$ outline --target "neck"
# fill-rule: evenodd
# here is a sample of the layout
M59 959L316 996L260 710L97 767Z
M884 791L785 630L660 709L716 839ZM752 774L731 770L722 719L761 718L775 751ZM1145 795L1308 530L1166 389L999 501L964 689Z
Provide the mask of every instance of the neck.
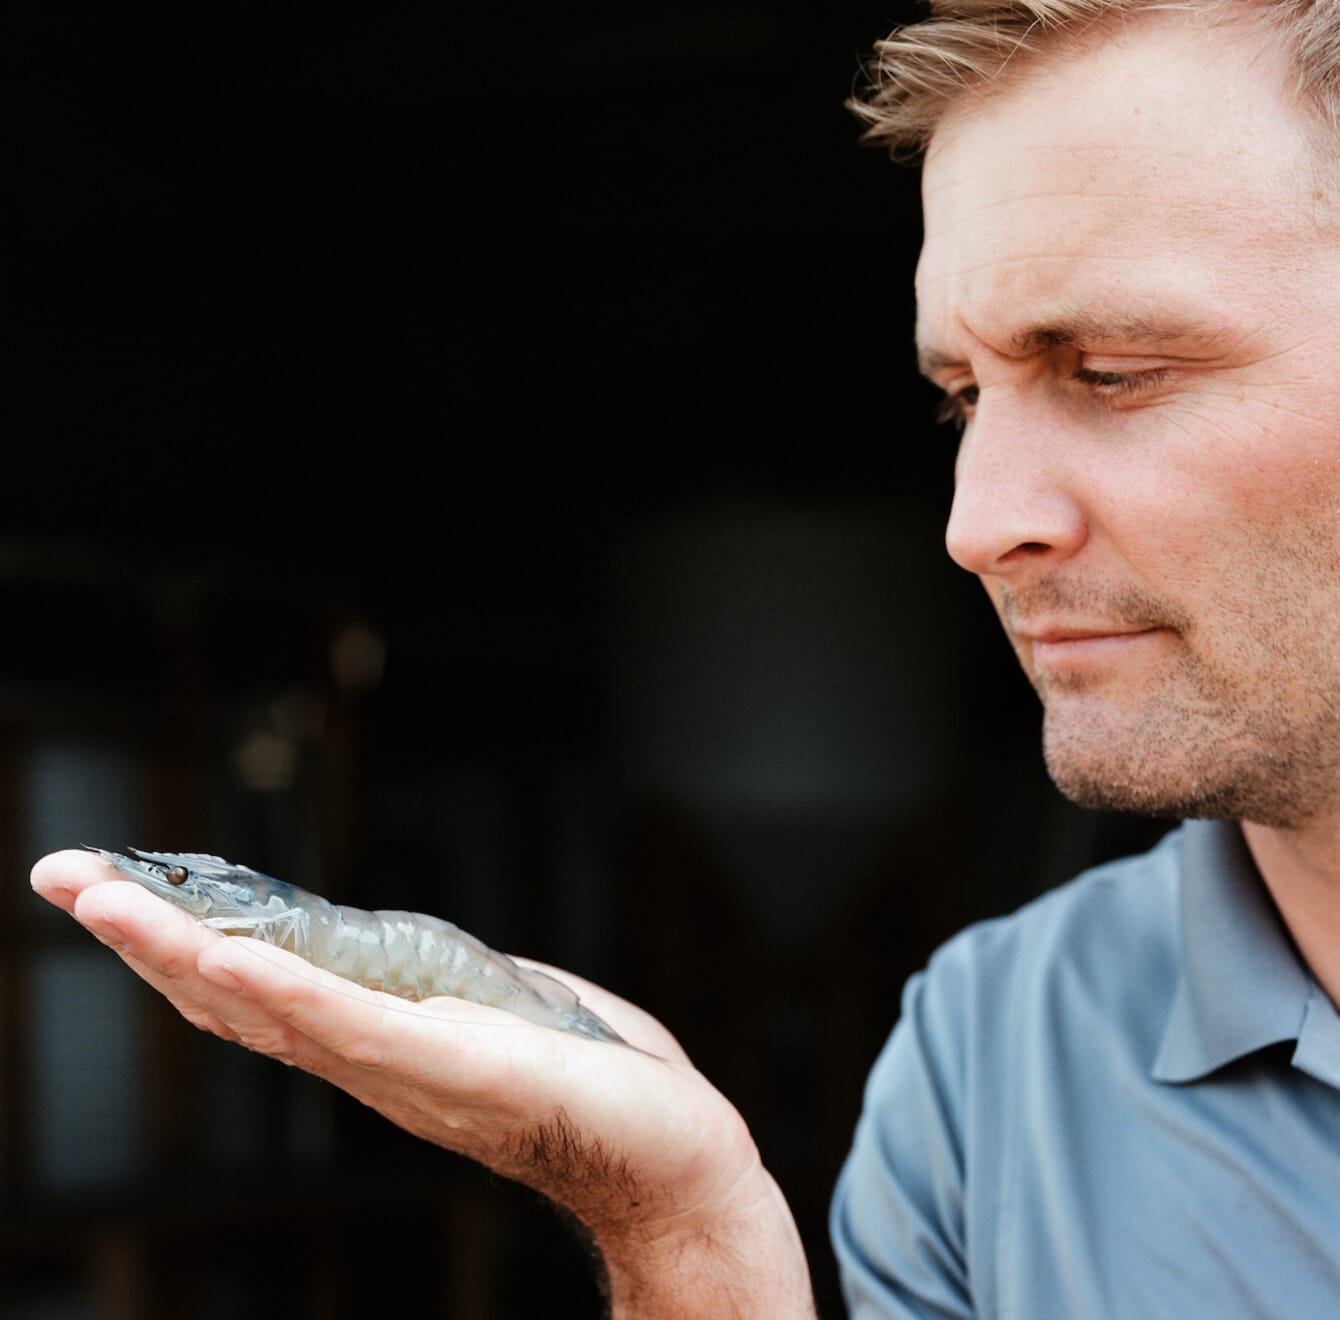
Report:
M1242 822L1243 833L1259 871L1304 961L1334 1004L1340 1007L1340 814L1298 829L1282 829Z

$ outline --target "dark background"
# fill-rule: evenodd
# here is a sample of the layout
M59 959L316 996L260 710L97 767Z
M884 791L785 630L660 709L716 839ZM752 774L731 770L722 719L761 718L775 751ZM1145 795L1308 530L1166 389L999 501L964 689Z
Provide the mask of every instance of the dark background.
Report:
M197 5L168 16L16 6L3 45L14 132L5 177L6 517L0 529L0 779L6 879L0 904L1 1317L347 1316L413 1307L455 1318L599 1314L591 1271L574 1237L535 1199L402 1135L316 1083L192 1033L67 923L40 911L23 878L41 851L82 842L217 851L359 906L415 907L453 918L495 945L573 967L650 1007L745 1114L801 1223L824 1315L841 1313L823 1219L872 1058L896 1016L900 985L942 938L1159 831L1073 810L1048 786L1037 756L1037 711L977 587L943 556L953 448L910 364L911 279L919 237L916 175L863 148L844 103L871 42L912 6L729 4L366 11L364 18Z

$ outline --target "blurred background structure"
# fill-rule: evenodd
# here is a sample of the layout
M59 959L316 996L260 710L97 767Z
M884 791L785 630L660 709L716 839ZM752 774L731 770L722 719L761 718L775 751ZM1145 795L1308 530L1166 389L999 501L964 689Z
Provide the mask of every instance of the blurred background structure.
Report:
M6 182L7 495L0 554L0 1319L81 1320L438 1314L460 1320L600 1313L583 1248L537 1199L407 1137L321 1084L193 1032L25 883L37 855L81 843L219 852L347 903L434 911L502 947L569 967L647 1005L748 1118L806 1236L823 1315L841 1314L823 1219L869 1065L896 1017L901 984L943 938L1161 830L1074 811L1049 788L1039 760L1036 706L975 584L949 564L940 545L954 449L910 363L911 279L918 240L917 177L862 149L843 105L865 49L911 6L725 4L366 12L359 19L210 5L163 15L18 5L4 45L16 127Z

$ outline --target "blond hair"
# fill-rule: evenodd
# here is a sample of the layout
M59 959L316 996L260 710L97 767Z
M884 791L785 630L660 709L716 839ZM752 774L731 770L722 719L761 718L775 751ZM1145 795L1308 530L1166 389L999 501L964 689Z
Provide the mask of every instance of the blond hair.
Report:
M875 46L875 57L864 67L869 85L847 104L866 125L861 141L887 148L894 157L911 158L923 152L937 123L950 106L968 94L980 95L1009 84L1010 76L1026 70L1035 58L1077 48L1097 25L1148 10L1182 10L1262 22L1267 37L1291 53L1298 101L1313 110L1328 127L1340 126L1340 0L1119 0L929 0L931 15L925 21L899 28Z

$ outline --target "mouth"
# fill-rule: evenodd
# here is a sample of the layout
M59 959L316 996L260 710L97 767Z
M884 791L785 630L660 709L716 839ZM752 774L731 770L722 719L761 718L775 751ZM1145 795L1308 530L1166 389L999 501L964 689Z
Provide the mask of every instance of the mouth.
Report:
M1113 626L1081 627L1059 625L1019 631L1016 635L1026 646L1035 669L1042 672L1093 666L1110 662L1128 653L1132 653L1169 634L1169 629L1160 626L1133 628Z

